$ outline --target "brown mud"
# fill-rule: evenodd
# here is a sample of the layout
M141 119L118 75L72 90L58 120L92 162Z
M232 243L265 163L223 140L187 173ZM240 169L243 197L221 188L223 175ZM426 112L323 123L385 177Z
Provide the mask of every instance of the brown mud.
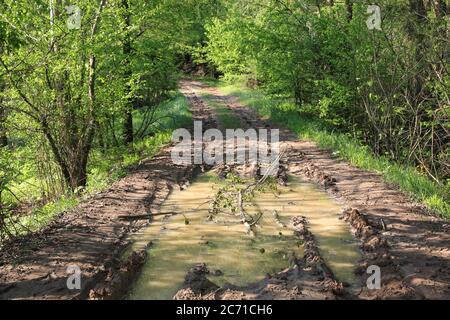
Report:
M204 276L209 272L208 265L195 265L187 274L183 288L174 297L180 299L393 299L450 299L450 233L448 221L430 215L426 208L417 204L394 186L385 183L380 175L354 167L308 141L301 141L288 130L280 129L280 139L285 150L281 163L286 172L318 184L345 207L341 218L348 223L360 245L362 257L355 271L360 283L360 291L348 290L345 283L338 282L322 257L314 237L309 229L307 219L299 217L292 221L298 236L304 240L305 255L301 258L293 257L290 267L259 282L245 287L219 287ZM125 261L119 260L128 245L127 236L147 225L151 216L162 204L174 188L182 188L205 168L194 166L177 166L170 161L170 145L157 156L132 169L128 176L114 184L107 190L94 196L70 212L62 214L52 223L41 231L8 243L0 253L0 299L98 299L123 297L145 260L145 254L138 252L133 254ZM213 112L199 96L199 92L207 92L237 115L245 127L260 128L278 128L262 119L252 110L241 105L235 98L195 81L181 81L181 89L190 102L194 120L202 120L204 129L216 127L217 121ZM69 291L66 285L68 265L78 265L83 272L81 291ZM366 284L366 270L369 265L378 265L381 269L381 290L368 290Z
M245 299L270 300L274 299L293 300L323 300L350 299L355 298L344 289L344 284L336 280L332 272L328 267L321 256L314 237L307 227L307 218L298 216L293 218L291 222L298 237L303 240L304 254L301 259L292 254L289 260L289 268L269 276L261 281L242 287L227 285L220 287L210 281L206 276L211 272L205 264L195 265L187 274L182 288L173 297L177 300L238 300Z

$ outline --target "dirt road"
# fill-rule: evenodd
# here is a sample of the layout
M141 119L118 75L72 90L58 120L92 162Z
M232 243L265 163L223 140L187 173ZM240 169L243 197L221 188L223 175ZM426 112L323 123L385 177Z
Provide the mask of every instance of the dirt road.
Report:
M178 188L193 178L203 169L199 166L175 166L170 159L170 146L156 157L131 170L129 175L106 190L88 200L72 211L61 215L49 226L40 232L12 242L0 254L0 299L51 299L96 298L109 293L97 291L99 284L114 282L114 270L134 271L133 262L121 263L118 259L127 245L126 236L146 224L150 215L166 198L173 188ZM394 187L384 183L379 175L353 167L307 141L299 141L296 136L282 128L280 138L287 150L282 159L282 165L292 174L318 183L347 208L342 214L342 219L348 221L361 245L362 260L355 270L361 281L361 290L351 298L372 299L376 298L387 299L450 299L450 237L449 222L427 215L426 211ZM202 120L205 129L218 126L214 113L200 97L199 92L206 92L240 118L244 127L276 127L271 124L261 120L255 112L241 105L236 99L196 81L181 81L181 90L190 101L194 120ZM382 272L382 288L378 290L367 290L365 284L366 270L369 265L379 265ZM82 289L78 291L67 290L67 265L78 265L83 273ZM330 276L325 278L332 293L314 296L320 298L346 297L336 283L329 284L334 279ZM127 276L116 281L116 292L108 295L117 297L126 292L127 283L131 278ZM241 293L224 292L216 298L237 298ZM286 283L300 276L289 271L282 277ZM311 259L321 264L320 253L312 247ZM190 298L189 294L181 292L177 297ZM303 235L312 241L308 233L304 231ZM267 288L267 281L259 286ZM201 278L201 272L192 271ZM285 297L296 298L301 295L289 296Z
M280 127L280 140L288 150L282 161L291 173L311 180L323 186L330 194L348 207L343 217L351 224L357 238L361 241L361 249L364 257L356 271L361 277L362 290L357 297L366 299L381 298L391 298L446 299L450 298L450 230L448 221L427 215L427 211L393 186L386 184L378 174L356 168L332 156L331 152L319 148L312 142L298 140L297 136ZM240 104L236 99L198 82L188 82L183 85L193 92L202 91L214 96L215 100L225 105L243 120L247 127L278 127L260 119L256 112ZM383 287L379 290L367 290L364 284L366 277L366 268L371 265L381 266Z

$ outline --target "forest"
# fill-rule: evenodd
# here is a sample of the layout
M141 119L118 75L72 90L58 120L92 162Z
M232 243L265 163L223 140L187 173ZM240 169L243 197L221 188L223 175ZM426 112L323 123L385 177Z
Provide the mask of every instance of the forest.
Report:
M161 251L179 250L203 257L204 261L186 261L183 274L203 275L200 297L213 293L217 299L234 299L242 293L257 299L297 299L291 289L279 294L269 290L271 280L255 277L261 273L273 273L274 279L288 265L307 270L313 262L329 281L326 285L305 270L303 278L294 276L290 268L282 279L288 288L303 281L317 281L317 287L301 296L314 299L345 298L450 299L450 43L450 2L444 0L180 0L0 0L0 299L29 298L148 298L192 299L197 294L187 279L168 285L167 294L153 295L154 287L141 285L172 264L153 269L146 265L148 259L166 260ZM172 164L167 152L173 144L172 133L178 128L192 129L193 121L203 121L205 129L254 128L280 128L283 149L276 179L258 175L250 163L240 165L189 166L183 168ZM240 267L245 279L228 278L229 265L222 265L190 247L172 248L167 241L149 251L134 245L153 242L153 228L179 224L190 231L176 235L188 242L199 235L213 257L232 244L245 246L256 265ZM104 279L93 286L82 280L80 292L65 288L67 263L81 267L83 277L94 278L106 259L117 260L118 255L129 264L116 266L118 280ZM245 240L233 229L221 241L208 234L194 234L196 225L216 221L217 228L232 216L246 228ZM315 209L332 228L356 248L337 245L337 261L327 250L330 241L315 224ZM359 282L366 284L365 268L379 264L388 284L377 290L364 289L357 294ZM293 202L319 202L318 208L305 204L292 211L277 208L284 194ZM206 196L211 188L216 192L212 199L199 199L195 209L181 207L198 194ZM23 265L33 281L25 283L19 269ZM96 262L82 258L93 246ZM302 254L290 250L299 240L303 245ZM260 280L259 289L248 289L246 284ZM207 211L199 209L204 201L213 203ZM286 265L274 264L278 253ZM336 267L339 263L352 265L349 270ZM412 269L423 277L409 276ZM169 223L160 217L173 215ZM72 240L85 243L73 247ZM142 274L135 280L130 274Z

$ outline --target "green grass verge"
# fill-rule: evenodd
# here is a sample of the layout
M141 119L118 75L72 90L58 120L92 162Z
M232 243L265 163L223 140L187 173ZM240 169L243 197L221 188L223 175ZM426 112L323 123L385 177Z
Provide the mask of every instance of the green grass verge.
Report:
M30 215L23 216L19 219L19 223L7 226L15 236L39 230L50 222L60 213L71 210L75 207L82 201L92 195L105 189L113 183L126 175L128 168L138 164L143 160L152 157L171 141L172 131L177 128L191 126L191 115L188 109L188 102L181 93L176 93L172 98L162 103L159 109L157 117L162 118L152 130L156 132L153 136L149 136L136 142L129 146L124 146L109 148L106 150L94 149L91 153L88 168L88 176L87 187L78 196L71 194L62 196L56 201L50 202L40 207L33 209ZM24 188L36 188L37 186L33 184L21 184L20 194L35 193L37 191ZM137 110L134 115L136 128L139 126L143 116Z
M207 101L208 105L212 108L218 119L219 125L226 129L234 129L241 128L242 126L240 118L234 115L232 111L227 108L224 104L214 99L213 95L206 93L201 92L200 95L201 98Z
M240 84L231 85L226 83L208 80L207 84L215 86L223 92L236 97L243 104L252 107L263 117L288 128L298 134L300 138L314 141L321 147L332 150L333 154L349 162L356 167L373 171L381 174L386 182L398 185L400 189L417 201L422 203L438 215L443 217L450 218L449 185L443 186L437 184L413 167L408 167L395 163L384 157L375 156L368 146L363 145L355 139L343 133L335 132L326 125L322 121L301 116L293 103L280 101L270 97L258 90L249 89Z

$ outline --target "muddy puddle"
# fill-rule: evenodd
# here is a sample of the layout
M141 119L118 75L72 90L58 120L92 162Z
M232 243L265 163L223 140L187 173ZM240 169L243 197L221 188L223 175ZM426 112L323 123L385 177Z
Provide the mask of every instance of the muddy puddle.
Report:
M294 235L290 222L291 217L301 215L307 217L310 229L317 239L322 255L339 280L352 284L355 280L353 270L359 256L357 245L353 240L346 223L338 219L341 207L325 193L311 184L290 176L287 187L280 187L277 194L270 192L259 193L252 207L246 208L249 213L259 211L263 213L255 236L246 234L244 227L237 219L222 214L215 222L206 220L211 200L218 188L217 179L207 174L200 177L184 191L174 191L154 217L151 224L141 232L133 235L133 250L145 248L150 242L147 262L129 295L128 299L171 299L182 285L187 271L195 264L206 263L210 270L217 271L209 276L210 280L219 285L230 284L242 286L261 280L269 273L281 271L289 266L289 256L294 252L297 257L302 257L302 245ZM274 211L279 218L274 219Z

